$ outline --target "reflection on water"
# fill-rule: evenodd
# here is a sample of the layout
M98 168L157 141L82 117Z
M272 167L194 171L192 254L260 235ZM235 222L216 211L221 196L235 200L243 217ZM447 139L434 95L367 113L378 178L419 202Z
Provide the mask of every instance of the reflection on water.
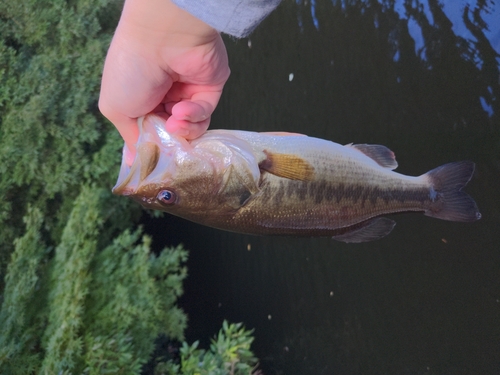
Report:
M146 229L153 234L157 245L183 242L191 251L190 274L182 304L190 316L189 340L208 338L218 330L223 319L245 322L248 328L255 328L255 348L266 374L500 374L500 201L498 194L500 184L499 23L499 6L492 1L355 1L299 0L285 1L248 40L226 39L233 72L213 121L213 127L260 131L281 130L301 132L342 143L380 143L396 151L400 173L418 175L446 162L467 159L477 162L476 174L467 189L482 211L483 219L473 224L444 222L415 214L394 216L398 224L390 236L379 241L356 245L342 244L325 238L315 239L245 236L206 228L169 216L149 222Z

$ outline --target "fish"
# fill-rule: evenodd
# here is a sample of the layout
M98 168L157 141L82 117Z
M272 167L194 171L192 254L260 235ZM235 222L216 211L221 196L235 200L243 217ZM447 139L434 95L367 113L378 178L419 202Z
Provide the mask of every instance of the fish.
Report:
M139 137L136 147L137 153L130 166L123 157L117 183L112 190L114 194L130 197L149 209L160 210L209 227L245 234L326 237L348 243L360 243L383 238L393 230L396 222L385 215L406 212L421 212L430 217L457 222L473 222L480 219L481 215L475 202L463 189L474 173L475 165L471 160L448 163L419 176L407 176L394 171L398 165L394 153L385 146L366 144L341 144L300 134L280 132L261 133L237 130L209 130L195 140L188 140L165 131L165 120L153 113L138 119Z

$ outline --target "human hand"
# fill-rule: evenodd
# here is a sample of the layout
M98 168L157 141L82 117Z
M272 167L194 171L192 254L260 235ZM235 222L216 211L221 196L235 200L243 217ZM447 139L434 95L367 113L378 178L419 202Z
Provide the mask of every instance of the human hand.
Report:
M227 53L220 35L217 31L173 4L168 0L126 0L121 18L107 55L103 73L99 106L101 111L115 126L125 141L124 156L127 164L131 165L135 155L135 144L138 138L137 118L152 111L166 119L165 127L168 132L177 134L189 139L193 139L203 134L209 126L210 117L218 102L224 85L229 76Z

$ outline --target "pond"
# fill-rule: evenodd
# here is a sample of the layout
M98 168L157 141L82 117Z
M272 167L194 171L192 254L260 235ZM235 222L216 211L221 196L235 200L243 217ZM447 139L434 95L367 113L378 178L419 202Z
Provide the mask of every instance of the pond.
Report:
M146 231L153 234L157 247L181 243L190 251L189 274L181 304L189 316L188 342L201 339L203 344L218 331L224 319L255 329L254 349L266 374L500 374L500 98L499 72L500 30L500 4L489 1L365 1L284 1L248 39L226 39L232 73L212 122L212 128L297 132L342 143L381 143L394 151L399 163L398 172L417 176L442 164L462 160L476 161L476 173L465 190L476 200L483 217L476 223L446 222L415 213L391 216L398 223L392 234L378 241L360 244L346 244L325 238L256 237L225 232L203 227L172 216L146 220Z

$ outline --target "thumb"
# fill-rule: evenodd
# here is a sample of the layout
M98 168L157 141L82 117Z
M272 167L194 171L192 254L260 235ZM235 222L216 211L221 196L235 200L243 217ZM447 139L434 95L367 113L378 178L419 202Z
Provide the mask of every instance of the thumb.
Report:
M209 125L211 116L220 98L222 92L222 88L216 90L194 93L190 99L184 99L176 103L169 103L165 105L167 113L171 113L171 117L167 120L166 127L167 131L180 135L189 139L193 139L202 135L207 129Z

